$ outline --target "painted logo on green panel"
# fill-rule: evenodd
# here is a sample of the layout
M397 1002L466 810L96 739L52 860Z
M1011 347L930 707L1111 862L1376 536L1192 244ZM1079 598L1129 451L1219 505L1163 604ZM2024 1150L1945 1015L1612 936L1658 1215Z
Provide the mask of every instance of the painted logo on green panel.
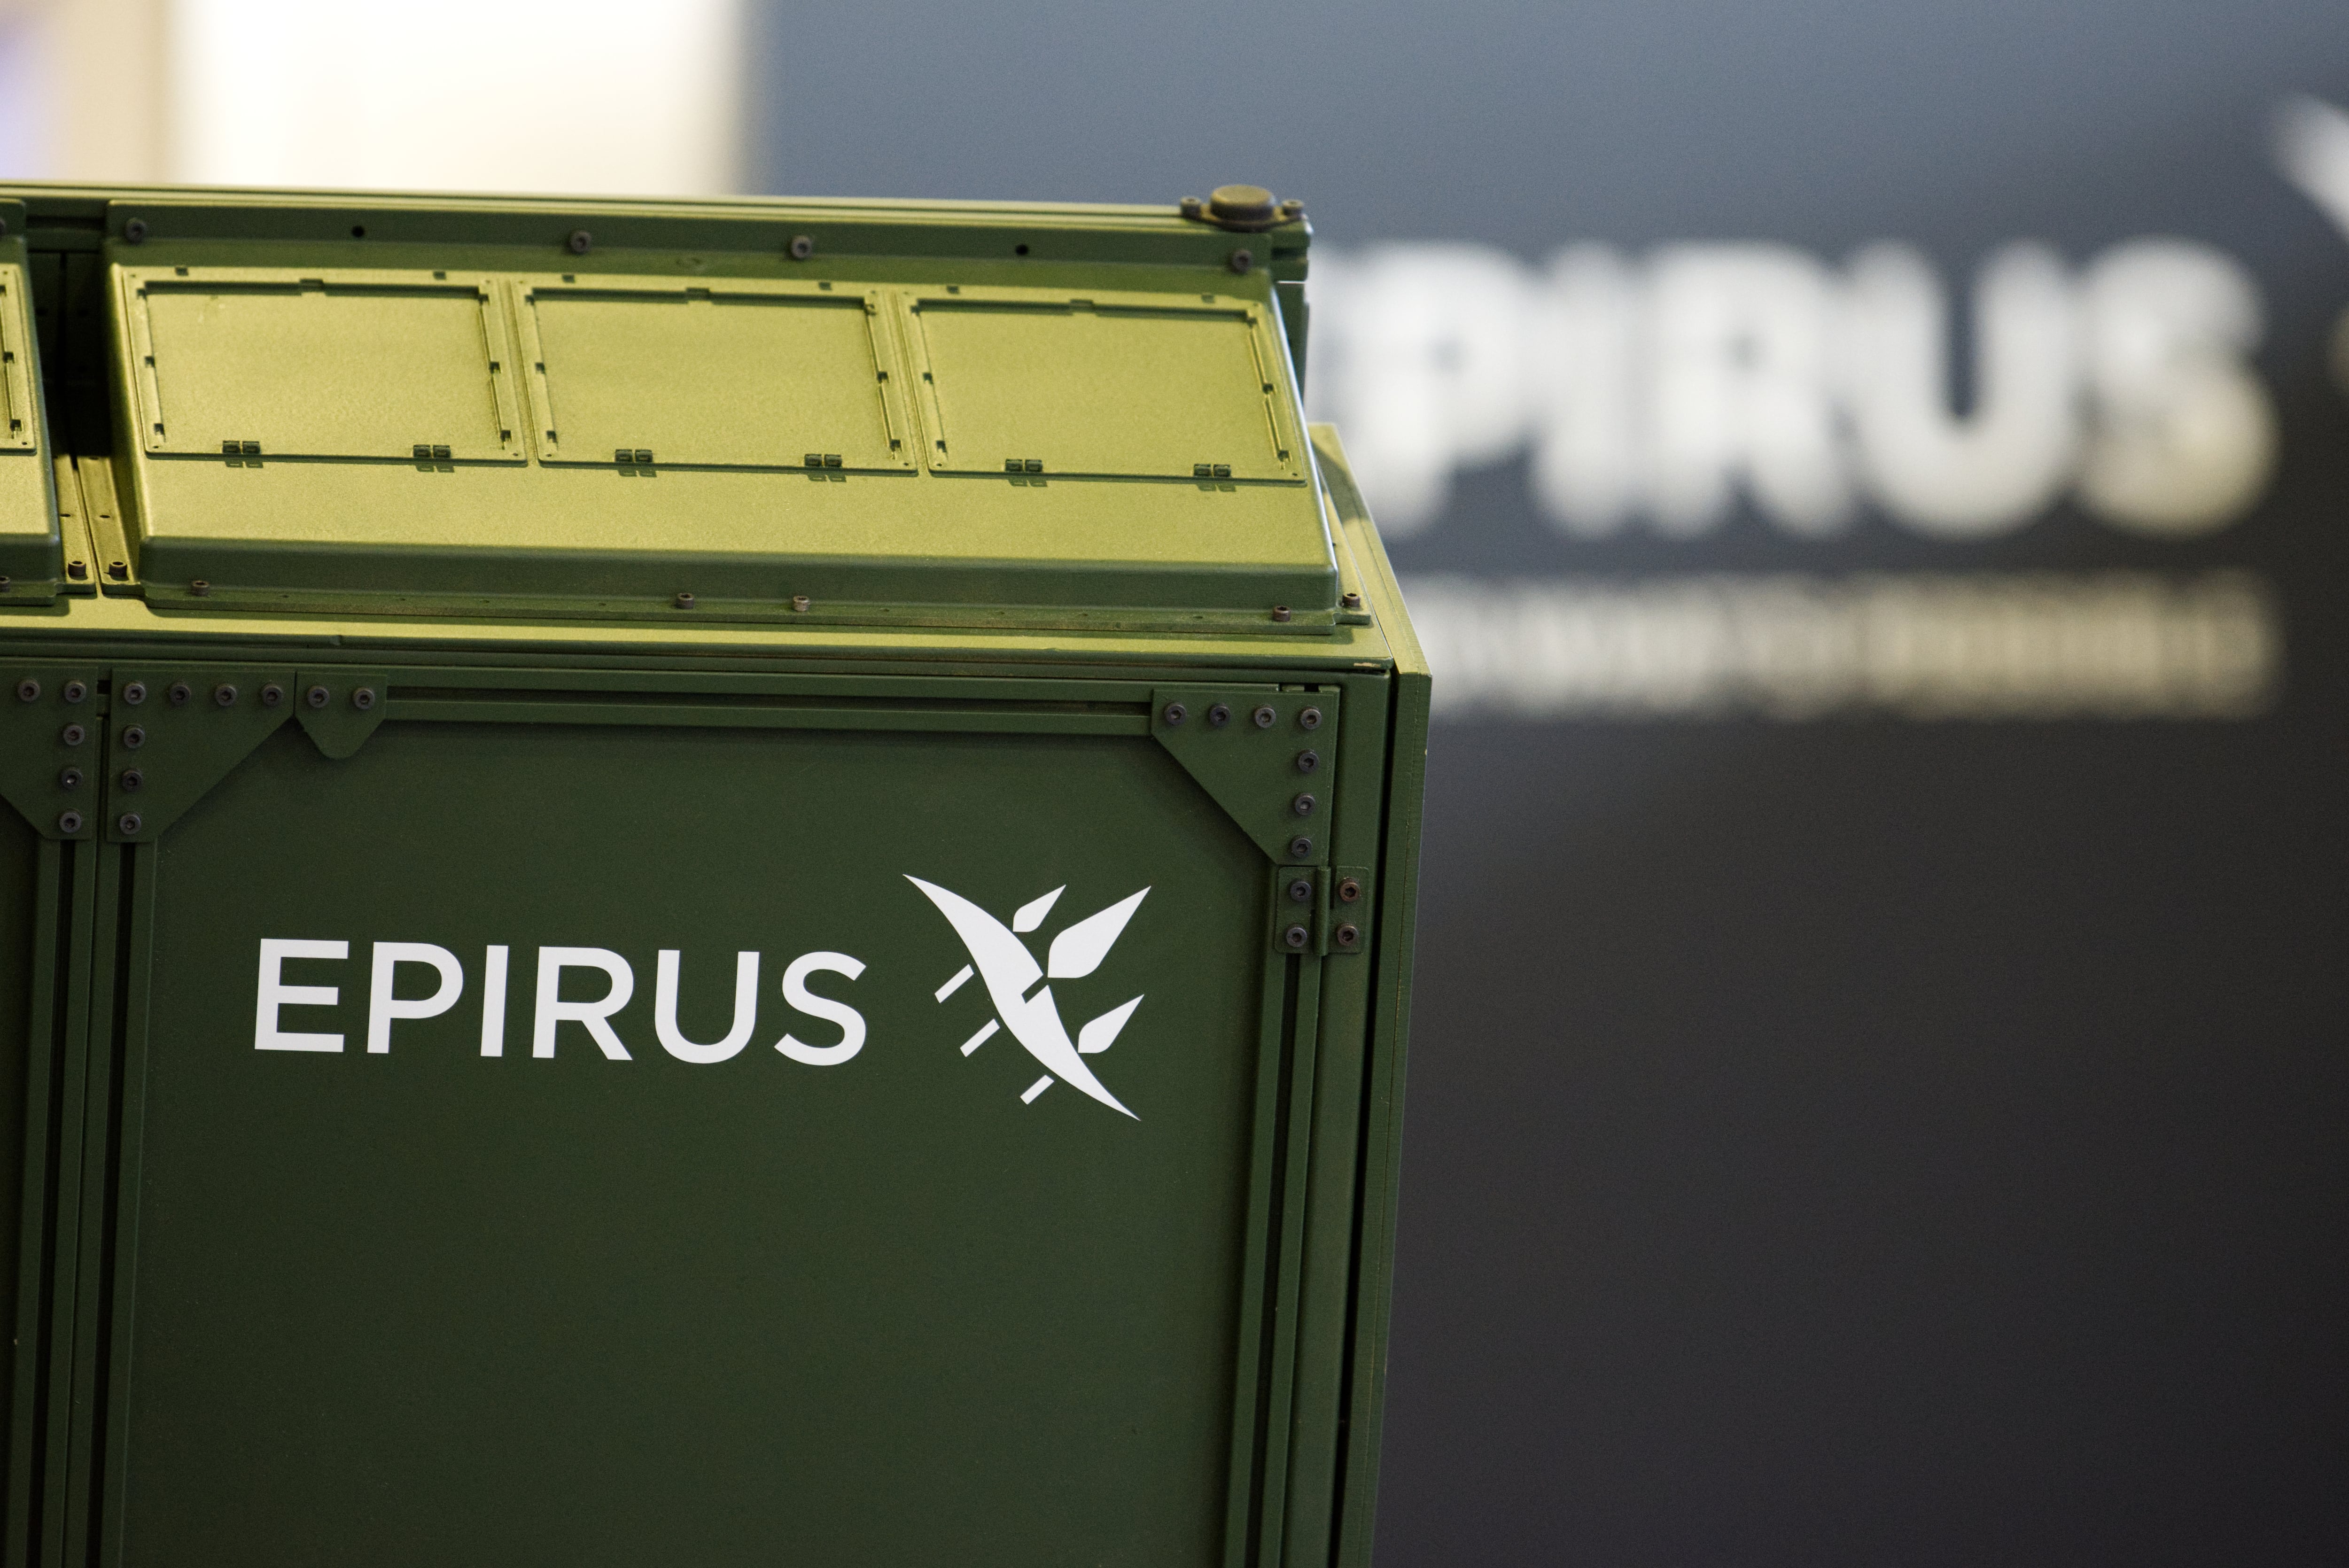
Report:
M1003 1028L1047 1071L1020 1095L1030 1105L1056 1081L1066 1081L1093 1100L1132 1119L1134 1115L1098 1078L1084 1058L1107 1051L1144 998L1138 995L1081 1025L1072 1039L1047 980L1078 980L1096 972L1148 893L1148 886L1068 925L1053 937L1040 965L1023 939L1041 927L1064 888L1056 888L1014 911L1009 926L971 901L936 883L906 876L948 921L972 959L933 993L942 1006L977 974L995 1012L960 1047L967 1057ZM636 994L636 970L622 954L598 946L537 946L531 1056L553 1058L561 1025L577 1024L608 1060L633 1059L613 1020ZM396 1023L436 1017L451 1011L467 989L467 967L453 951L431 943L379 941L371 944L365 1050L388 1055ZM285 1009L338 1006L340 985L291 983L285 965L350 962L353 944L347 940L264 937L259 943L254 1048L264 1051L342 1052L346 1035L287 1028ZM814 1067L840 1066L857 1056L867 1040L867 1022L857 1007L809 988L818 974L859 980L867 965L848 954L825 950L801 954L784 968L781 988L787 1005L841 1031L833 1044L811 1044L785 1032L772 1048L792 1060ZM657 959L653 1023L658 1044L669 1056L695 1065L727 1062L747 1047L756 1028L762 954L738 952L731 1026L716 1041L695 1041L678 1024L683 952L662 948ZM481 950L479 1055L504 1056L511 948L492 944ZM564 999L565 971L601 973L605 982L601 997ZM401 995L401 965L435 972L438 984L429 995Z
M1040 928L1064 888L1058 887L1016 910L1009 928L977 904L942 887L909 875L906 879L926 894L950 923L968 952L997 1013L960 1047L967 1057L998 1032L999 1021L1048 1072L1027 1089L1022 1099L1030 1104L1059 1078L1091 1098L1131 1118L1134 1115L1103 1087L1082 1058L1107 1050L1143 997L1140 995L1082 1025L1072 1043L1049 985L1030 994L1040 979L1077 979L1097 969L1147 893L1148 887L1066 927L1053 940L1040 966L1023 943L1021 934ZM964 966L935 993L941 1006L973 975L972 965Z

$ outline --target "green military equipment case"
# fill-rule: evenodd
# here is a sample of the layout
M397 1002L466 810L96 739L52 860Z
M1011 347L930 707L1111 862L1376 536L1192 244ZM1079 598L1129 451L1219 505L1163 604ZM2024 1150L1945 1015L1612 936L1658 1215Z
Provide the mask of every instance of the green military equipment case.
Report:
M1266 1564L1366 1562L1375 1481L1429 678L1334 434L1303 421L1305 220L1244 188L1181 209L812 201L635 202L5 187L0 202L0 1125L12 1129L5 1562L10 1564L740 1563Z

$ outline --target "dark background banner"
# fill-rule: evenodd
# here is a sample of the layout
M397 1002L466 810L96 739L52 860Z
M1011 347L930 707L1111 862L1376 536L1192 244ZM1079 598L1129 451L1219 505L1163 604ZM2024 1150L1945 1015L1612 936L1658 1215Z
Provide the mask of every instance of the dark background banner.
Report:
M1164 201L1242 179L1306 200L1318 231L1311 401L1340 418L1395 540L1449 704L1434 738L1380 1546L1384 1563L2337 1563L2349 1554L2349 403L2328 366L2349 287L2349 239L2320 206L2326 103L2349 108L2349 32L2337 4L1748 3L952 6L932 0L776 7L754 72L758 187L797 193ZM1986 265L2021 240L2082 346L2049 416L2084 420L2038 500L1936 526L1937 492L1883 478L1884 408L1823 367L1831 452L1803 470L1729 462L1721 504L1673 512L1654 431L1686 413L1662 283L1673 257L1762 259L1841 322L1893 241L1946 295L1951 408L1992 410ZM1650 443L1617 466L1558 366L1592 321L1625 323L1625 441ZM2130 372L2130 320L2094 313L2121 295L2224 329ZM2136 438L2178 472L2118 507L2093 494L2095 440ZM1561 250L1631 290L1620 312L1559 315ZM1803 331L1753 347L1731 335L1686 352L1766 372L1835 339ZM2185 268L2115 285L2098 261L2148 239ZM2248 387L2200 425L2169 373ZM1631 499L1578 513L1557 496L1620 469ZM1504 323L1410 317L1466 299L1508 302ZM1412 258L1443 263L1417 294L1370 286ZM2288 180L2277 116L2298 101L2304 164ZM1806 473L1845 484L1842 511L1795 496Z

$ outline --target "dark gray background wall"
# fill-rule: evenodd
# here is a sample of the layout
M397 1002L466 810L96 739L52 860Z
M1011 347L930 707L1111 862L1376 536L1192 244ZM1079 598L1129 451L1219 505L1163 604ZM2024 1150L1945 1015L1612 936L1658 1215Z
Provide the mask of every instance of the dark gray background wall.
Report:
M1537 519L1517 459L1460 474L1442 519L1396 550L1404 572L1617 578L1702 572L2242 567L2271 584L2286 644L2281 696L2251 720L1920 723L1894 717L1445 723L1435 741L1379 1555L1385 1563L2332 1563L2349 1556L2349 405L2324 375L2324 337L2349 296L2349 242L2275 171L2268 119L2287 91L2349 103L2349 27L2337 3L1797 5L1780 0L1079 5L865 0L770 10L755 69L757 188L791 193L1163 201L1244 179L1308 201L1321 244L1470 239L1534 261L1568 241L1784 240L1834 260L1868 240L1911 241L1956 284L1997 243L2035 235L2075 259L2142 233L2201 240L2251 269L2269 311L2259 367L2281 419L2282 457L2266 500L2242 522L2191 541L2128 538L2062 506L2012 535L1967 545L1924 542L1873 515L1833 543L1797 542L1745 511L1703 540L1573 542Z

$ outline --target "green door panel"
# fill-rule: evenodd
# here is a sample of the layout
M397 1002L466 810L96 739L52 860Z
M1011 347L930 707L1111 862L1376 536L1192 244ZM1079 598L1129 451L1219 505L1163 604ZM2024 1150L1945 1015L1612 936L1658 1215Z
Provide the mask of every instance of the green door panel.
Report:
M119 295L132 350L141 445L151 455L327 459L519 460L522 454L503 329L488 279L437 273L233 268L123 269Z
M409 722L395 714L349 758L331 762L294 726L273 736L156 846L150 1026L129 1057L144 1132L126 1168L128 1387L118 1389L124 1563L817 1562L1203 1564L1223 1562L1247 1276L1264 1011L1281 963L1266 955L1263 855L1150 738ZM1014 1037L1043 987L1092 1078L1132 1113L1121 1114ZM340 1049L262 1049L262 940L344 944L277 958L283 997L266 1036L339 1037ZM429 954L391 965L380 1051L370 1048L378 944L431 944L460 971L454 984ZM913 877L970 901L997 928L972 946ZM965 975L977 951L1006 942L1040 975ZM505 998L485 1057L483 987L502 946ZM623 971L633 991L596 1030L576 1016L608 997ZM742 953L759 954L750 1014L737 1011ZM1147 890L1115 931L1098 918Z
M533 280L520 287L521 319L541 461L769 468L905 469L911 465L888 396L892 356L882 341L878 294L833 292L829 284L655 284L622 279Z
M43 893L42 841L16 813L0 805L0 1319L11 1336L7 1354L0 1356L0 1484L15 1494L16 1466L23 1461L33 1414L28 1407L19 1415L18 1396L35 1370L27 1342L36 1354L38 1338L18 1316L26 1229L25 1179L27 1152L46 1140L28 1140L27 1097L36 1035L35 976L44 920L56 902ZM19 1525L14 1502L0 1506L0 1554L15 1552ZM37 1234L38 1213L31 1217Z
M921 290L910 295L906 312L921 364L931 468L998 474L1012 468L1055 475L1171 479L1294 480L1299 473L1277 346L1259 306L1211 295L1046 295L1037 289Z

